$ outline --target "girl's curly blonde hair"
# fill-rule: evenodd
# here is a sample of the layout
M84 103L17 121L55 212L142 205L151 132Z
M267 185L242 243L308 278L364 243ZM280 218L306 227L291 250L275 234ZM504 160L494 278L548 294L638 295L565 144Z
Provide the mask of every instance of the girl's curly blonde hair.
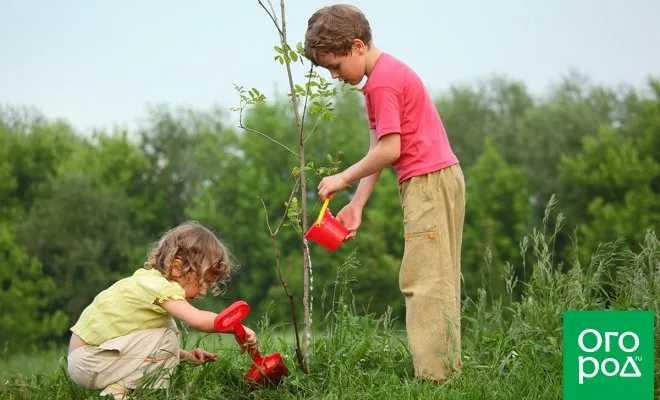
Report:
M182 273L186 274L192 271L196 272L200 286L206 282L214 295L219 295L222 291L221 287L228 281L233 265L230 255L222 242L207 228L194 221L188 221L168 231L163 236L150 252L143 268L158 270L167 280L174 280L171 269L172 263L175 259L181 260L183 267Z

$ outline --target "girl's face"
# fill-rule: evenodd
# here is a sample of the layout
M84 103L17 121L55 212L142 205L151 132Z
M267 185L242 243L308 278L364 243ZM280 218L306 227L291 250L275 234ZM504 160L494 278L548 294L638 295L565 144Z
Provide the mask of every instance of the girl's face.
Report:
M197 271L191 268L188 272L184 273L185 269L180 259L174 261L172 268L172 275L176 281L184 289L186 300L190 302L206 295L209 285L213 284L219 278L210 271L208 271L201 283Z
M176 280L184 288L186 300L190 302L198 298L206 295L208 287L208 282L205 280L202 281L201 286L199 281L197 271L190 271L182 277Z

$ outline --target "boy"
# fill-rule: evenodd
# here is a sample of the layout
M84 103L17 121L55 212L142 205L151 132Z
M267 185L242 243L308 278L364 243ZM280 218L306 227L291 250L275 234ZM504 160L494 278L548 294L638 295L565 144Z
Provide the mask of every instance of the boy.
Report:
M352 199L337 215L354 237L361 222L361 213L384 167L392 164L397 175L404 222L405 247L400 272L400 289L405 297L406 311L406 329L413 360L415 376L443 384L451 371L460 372L462 368L460 356L460 255L465 205L465 186L462 172L449 144L444 128L433 102L422 82L413 70L392 56L377 49L373 42L369 23L361 10L349 5L334 5L317 10L309 19L305 40L305 55L316 65L326 68L333 78L357 86L366 75L367 81L363 88L370 129L370 148L365 157L342 172L322 179L318 186L318 193L322 200L356 180L361 180Z

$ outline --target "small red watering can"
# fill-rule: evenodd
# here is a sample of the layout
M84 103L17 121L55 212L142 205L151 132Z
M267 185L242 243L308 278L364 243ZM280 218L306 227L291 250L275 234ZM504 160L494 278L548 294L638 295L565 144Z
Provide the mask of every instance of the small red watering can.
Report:
M282 358L279 353L274 353L265 357L260 355L259 351L256 347L248 350L249 355L251 356L254 362L252 366L243 379L251 386L260 386L264 387L271 384L275 385L279 383L283 376L288 375L288 371ZM233 330L237 341L240 345L246 344L246 332L241 322L247 315L250 309L249 305L243 301L236 301L216 316L214 323L215 330L218 332L228 332Z
M335 218L327 208L331 197L327 197L321 208L319 215L317 219L305 235L305 238L317 242L331 252L333 252L338 248L340 244L344 242L349 233L348 229Z

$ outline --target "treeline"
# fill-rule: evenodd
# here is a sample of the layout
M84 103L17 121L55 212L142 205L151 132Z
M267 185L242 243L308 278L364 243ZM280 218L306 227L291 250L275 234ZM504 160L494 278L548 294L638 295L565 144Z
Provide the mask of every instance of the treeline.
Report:
M166 229L192 218L212 228L228 245L240 267L233 275L223 298L203 300L203 306L218 310L239 297L252 305L254 319L268 308L272 320L289 323L288 303L277 276L273 246L266 221L276 226L294 182L292 171L298 162L295 156L258 135L234 127L225 111L175 110L164 107L148 110L146 123L134 131L121 130L78 132L64 121L44 118L39 111L6 104L0 111L0 342L6 346L35 345L60 340L85 306L101 289L143 265L147 250ZM622 238L628 246L642 242L647 229L657 229L660 221L660 81L652 78L644 89L595 85L581 75L570 74L551 87L543 97L532 96L522 82L497 77L477 84L454 87L437 97L437 106L467 178L467 206L462 257L463 295L472 297L483 285L495 299L505 291L501 275L509 263L523 282L531 272L521 256L532 250L519 243L524 233L536 228L554 232L558 214L546 215L546 204L555 193L560 220L569 228L557 237L554 255L558 260L579 258L585 263L601 243ZM403 299L398 290L398 270L403 248L401 215L395 176L390 168L384 172L368 204L356 240L345 244L333 255L313 244L314 322L323 320L323 302L332 299L331 286L339 265L357 249L354 291L356 301L364 310L381 313L391 305L396 316L403 317ZM350 92L336 99L336 119L319 123L306 144L306 157L315 167L330 166L328 154L343 167L358 160L368 148L367 124L360 95ZM297 147L294 119L289 101L282 99L249 110L244 125L268 134L293 148ZM296 229L287 225L278 239L282 272L299 303L302 290L302 253ZM329 204L334 213L347 202L351 191L343 191ZM310 218L314 218L320 205L314 191L310 189ZM315 188L319 178L312 175L308 187ZM308 131L317 123L310 116Z

